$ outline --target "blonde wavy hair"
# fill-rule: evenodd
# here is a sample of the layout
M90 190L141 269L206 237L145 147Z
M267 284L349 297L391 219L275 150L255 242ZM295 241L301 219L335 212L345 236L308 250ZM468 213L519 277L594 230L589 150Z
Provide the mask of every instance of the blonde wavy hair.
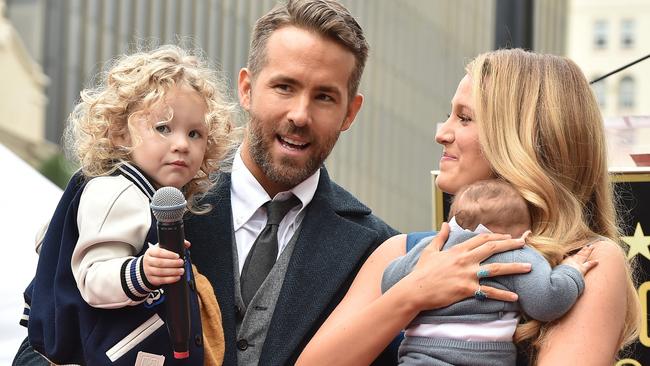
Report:
M89 178L110 175L118 168L121 162L130 162L133 148L120 145L126 140L136 144L141 140L133 127L134 123L147 118L149 112L163 102L168 92L176 86L188 86L202 97L207 107L205 122L207 129L207 147L199 172L183 189L191 212L200 213L208 211L209 207L198 207L198 201L215 183L211 176L215 171L219 170L236 143L234 136L234 104L226 100L225 85L214 69L210 68L197 52L193 53L175 45L165 45L148 52L142 51L118 57L108 64L95 87L82 90L78 103L70 114L64 138L64 144L70 158L78 162L84 175Z
M544 255L554 267L565 257L601 235L620 245L620 236L612 184L608 175L604 126L597 103L583 74L575 63L564 57L533 53L518 49L494 51L479 55L466 67L473 85L476 118L479 128L479 141L483 152L496 175L513 185L528 204L532 221L532 235L528 237L528 243ZM632 271L628 262L627 299L628 303L624 330L619 342L620 349L637 338L640 321L640 305L632 278ZM533 354L539 349L553 324L531 320L517 327L515 342L528 341L533 348Z

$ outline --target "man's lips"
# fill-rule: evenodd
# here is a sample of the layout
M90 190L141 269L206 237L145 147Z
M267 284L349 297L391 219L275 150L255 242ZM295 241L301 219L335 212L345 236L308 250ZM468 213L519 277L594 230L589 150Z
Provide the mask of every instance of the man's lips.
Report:
M310 144L310 143L299 140L299 139L287 137L285 136L277 135L277 139L280 143L283 146L293 150L303 150L307 148Z

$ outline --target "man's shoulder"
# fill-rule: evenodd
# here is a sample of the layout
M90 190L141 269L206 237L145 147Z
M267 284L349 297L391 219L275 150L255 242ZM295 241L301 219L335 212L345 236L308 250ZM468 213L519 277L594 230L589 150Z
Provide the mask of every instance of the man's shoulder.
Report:
M380 218L372 213L371 209L363 203L351 193L333 181L329 179L329 201L336 213L353 221L364 226L380 231L383 239L400 233L391 227Z
M330 201L334 210L338 213L345 214L372 215L372 210L364 204L350 192L333 181L330 180Z

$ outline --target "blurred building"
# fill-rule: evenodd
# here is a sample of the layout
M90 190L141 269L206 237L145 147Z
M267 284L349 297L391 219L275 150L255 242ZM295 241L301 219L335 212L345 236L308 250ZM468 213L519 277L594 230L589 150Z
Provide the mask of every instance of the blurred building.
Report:
M583 70L588 78L592 80L650 53L650 13L650 2L646 0L570 0L569 26L567 55L573 59ZM646 60L592 85L602 111L605 117L628 115L650 115L650 60Z
M0 100L0 144L8 145L24 159L31 161L35 159L45 142L45 119L46 101L45 90L47 79L38 63L33 60L32 56L25 46L20 35L6 16L6 6L4 0L0 0L0 78L3 90Z
M436 123L445 120L450 108L450 101L464 72L464 67L476 54L494 48L495 12L496 0L343 0L362 25L372 48L360 90L366 98L362 109L350 131L343 134L327 164L332 176L345 187L349 189L394 227L404 231L429 229L431 225L431 186L430 171L437 168L441 150L434 142ZM89 83L105 61L142 43L167 43L189 38L229 75L234 96L236 73L246 62L250 32L254 21L274 5L275 0L109 0L7 0L10 17L24 37L27 47L51 80L47 90L48 99L46 136L52 141L59 141L65 120L83 87ZM566 0L533 1L533 48L547 52L564 53Z

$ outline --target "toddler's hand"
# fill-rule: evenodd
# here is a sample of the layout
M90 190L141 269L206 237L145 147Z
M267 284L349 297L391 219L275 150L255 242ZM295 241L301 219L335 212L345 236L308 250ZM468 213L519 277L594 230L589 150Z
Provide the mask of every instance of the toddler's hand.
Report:
M593 251L593 247L589 245L585 246L577 253L564 259L561 264L563 264L571 266L577 269L584 276L587 272L593 268L598 264L598 260L589 260L589 257Z
M177 282L184 273L184 261L174 252L155 246L150 246L145 252L143 260L143 265L146 278L152 285L156 287ZM185 245L190 243L186 241Z

